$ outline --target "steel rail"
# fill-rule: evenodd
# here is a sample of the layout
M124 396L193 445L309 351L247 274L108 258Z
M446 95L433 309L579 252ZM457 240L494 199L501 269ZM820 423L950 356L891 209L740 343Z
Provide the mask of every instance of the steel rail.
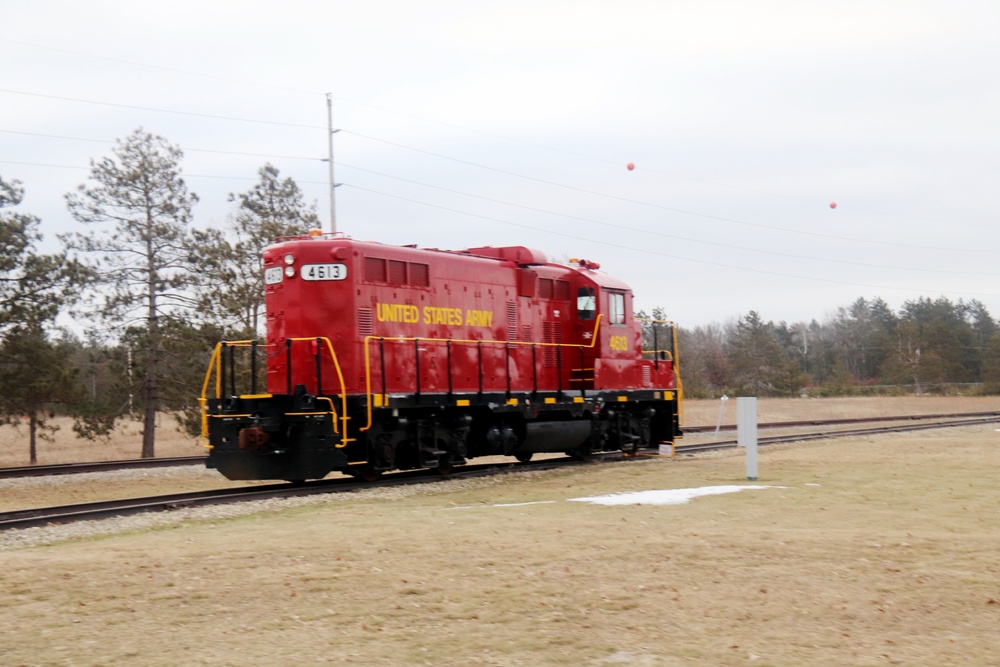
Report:
M370 486L349 478L339 478L332 480L322 480L293 485L288 483L230 489L219 489L194 492L122 499L37 508L0 513L0 530L19 529L97 519L125 516L148 512L155 512L244 501L274 499L346 491Z
M908 421L942 419L952 419L990 417L1000 417L1000 411L987 411L989 412L955 413L908 415L877 417L826 419L815 419L781 422L758 423L758 429L791 428L799 426L821 426L862 423L873 423L899 421ZM715 431L717 427L712 425L683 426L684 433L699 433ZM738 427L734 424L724 424L718 427L720 431L733 431Z
M469 465L446 475L432 469L424 469L398 472L375 482L364 482L345 477L292 484L284 483L229 489L220 489L145 497L130 498L10 511L0 513L0 531L71 523L82 521L229 503L347 492L356 490L408 485L445 479L462 479L501 473L527 467L537 470L584 463L568 458L524 463L512 461L507 462Z
M993 423L1000 423L1000 413L987 413L993 416L976 419L966 419L926 424L913 424L808 433L788 434L762 437L758 437L758 444L764 445L823 439L832 439L850 436L869 435L927 430ZM738 440L726 440L687 445L679 445L675 448L677 453L691 453L729 448L738 446ZM810 425L809 421L801 425Z
M202 464L207 458L203 455L192 456L54 464L0 468L0 479L69 474L103 472L119 470L167 467ZM1000 417L1000 411L986 412L933 414L878 417L802 420L796 421L759 423L758 429L774 429L813 426L844 425L858 423L871 423L941 419L970 419L988 417ZM712 425L684 426L684 432L690 434L712 432L717 428ZM720 431L736 431L736 424L724 424L719 427ZM678 445L678 452L686 446Z
M142 459L53 464L0 468L0 479L55 475L100 472L127 469L156 468L189 465L204 463L206 458L203 454L195 456L152 458Z

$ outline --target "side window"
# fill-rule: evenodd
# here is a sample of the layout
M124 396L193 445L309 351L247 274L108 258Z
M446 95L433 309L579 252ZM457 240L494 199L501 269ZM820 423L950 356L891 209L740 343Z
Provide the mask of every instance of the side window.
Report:
M365 280L369 282L386 282L387 278L386 267L386 260L380 258L366 257L364 265L365 267Z
M623 293L609 292L609 311L608 315L610 324L625 324L625 298Z
M584 320L593 320L596 314L596 298L594 288L582 287L578 289L577 308L579 319Z

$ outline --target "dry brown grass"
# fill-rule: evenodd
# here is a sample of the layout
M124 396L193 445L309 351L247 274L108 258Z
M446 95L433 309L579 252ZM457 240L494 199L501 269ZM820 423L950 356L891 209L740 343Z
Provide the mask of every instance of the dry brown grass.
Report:
M568 498L624 491L746 483L740 455L642 461L504 478L471 486L459 483L391 498L354 498L285 512L3 553L0 574L0 605L5 665L273 665L277 664L484 665L976 665L997 664L1000 611L1000 495L996 490L1000 435L991 426L762 448L759 484L783 487L701 498L680 506L605 506L568 502ZM502 507L497 503L552 502Z
M924 395L920 396L827 398L822 399L794 398L780 399L768 398L758 399L758 418L760 422L790 421L802 419L824 419L878 417L908 415L995 411L1000 410L1000 396L954 397ZM687 400L684 405L684 423L692 425L713 425L718 422L721 400ZM723 423L735 424L737 410L735 396L725 403Z
M87 440L76 437L72 429L71 418L57 417L50 422L59 428L52 436L52 442L39 440L37 445L39 464L45 464L134 459L140 458L142 441L141 430L142 426L140 421L123 423L107 440ZM176 420L170 415L162 414L158 416L156 434L156 454L161 457L198 455L206 453L196 438L182 434L177 430ZM29 466L29 438L27 424L17 426L5 425L0 426L0 466Z

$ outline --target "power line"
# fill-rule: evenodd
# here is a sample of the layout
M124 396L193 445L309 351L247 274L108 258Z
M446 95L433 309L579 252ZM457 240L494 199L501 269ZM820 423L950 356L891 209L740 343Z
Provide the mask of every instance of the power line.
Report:
M12 164L26 166L32 166L86 171L91 168L88 166L77 166L27 162L4 160L0 160L0 164ZM238 180L257 181L260 177L246 177L221 175L199 174L181 172L180 176L183 178L200 178L230 180ZM313 181L295 181L300 184L325 185L325 182Z
M446 211L534 231L591 243L606 247L612 247L624 250L677 260L780 277L883 290L903 291L924 294L947 294L936 290L921 290L910 288L892 287L813 277L745 267L707 260L694 259L690 257L670 254L643 248L636 248L566 233L549 230L493 217L470 213L463 211L387 193L347 183L345 185L354 189ZM1000 293L966 293L970 296L1000 296Z
M1000 276L1000 273L953 271L923 267L904 267L856 262L827 258L806 256L769 250L764 250L713 241L707 241L699 239L597 220L524 205L492 198L396 176L343 163L337 163L342 167L441 191L545 214L591 223L618 230L624 230L693 243L738 250L811 261L819 261L838 264L871 268L970 276Z
M0 37L0 42L4 42L32 48L77 56L81 56L111 62L127 64L140 67L222 81L269 88L288 92L292 92L309 95L318 95L318 93L246 80L230 78L203 72L191 71L111 57L84 52L29 43Z
M287 159L309 161L324 161L326 158L298 156L277 155L256 153L193 148L183 148L183 153L196 152L269 158L280 159ZM113 145L118 140L105 140L74 137L10 130L0 129L1 133L16 134L48 138L96 143L107 145Z
M355 132L348 130L343 130L352 135L416 152L494 172L573 191L676 213L763 229L820 238L883 246L925 250L995 254L999 254L1000 250L980 248L969 249L957 248L946 248L938 246L925 246L846 237L799 230L701 213L642 201L546 180L492 167L474 162L456 158Z
M0 163L5 164L10 164L26 166L31 166L66 169L74 169L85 170L90 167L80 166L60 165L43 163L39 163L5 160L0 160Z
M320 96L324 93L235 78L199 71L186 70L74 50L42 45L0 37L1 42L37 49L119 63L191 76L297 93L312 96ZM553 152L610 164L621 164L620 160L564 149L471 128L381 106L337 96L332 97L338 101L442 126ZM817 204L816 200L674 173L643 165L643 170L672 178L765 195L771 197ZM877 210L841 204L843 208L879 215L980 228L993 229L988 226ZM317 126L298 125L256 120L209 115L122 105L110 105L120 107L199 116L203 117L321 129ZM72 100L96 104L101 103L88 100ZM919 248L921 246L901 246Z
M358 137L450 161L543 184L610 199L701 218L731 223L755 228L827 239L882 246L924 250L992 254L999 254L1000 250L981 248L970 249L956 248L947 248L862 239L799 230L696 212L599 192L513 172L383 139L350 130L343 131ZM319 126L206 114L193 112L153 108L91 100L0 89L0 92L98 105L233 121L313 129L327 129Z
M380 176L465 196L539 212L588 222L618 229L623 229L652 235L727 248L793 258L873 268L881 268L961 275L998 275L996 274L952 271L924 268L897 267L823 258L813 258L787 253L755 249L646 230L579 217L522 205L511 202L484 197L456 190L395 176L342 163L346 167ZM433 156L460 162L481 168L498 171L502 173L588 193L665 209L688 214L750 225L756 225L752 223L676 209L582 189L493 168L483 165L429 152ZM321 159L298 156L280 156L263 154L205 149L184 149L185 151L289 159L316 161ZM7 130L0 130L1 132L60 139L108 144L115 143L112 141ZM188 174L189 177L234 180L254 180L243 177L199 174ZM420 152L428 152L415 148L365 135L349 132L365 138ZM62 165L46 165L34 163L3 161L5 163L62 168L75 168ZM901 244L866 241L872 243L896 246ZM801 232L810 235L819 235L811 232ZM996 252L982 250L979 252Z
M917 267L903 267L871 264L826 258L818 258L727 244L649 230L541 209L473 194L374 171L340 162L340 166L359 171L459 195L537 212L629 231L700 244L798 259L872 268L957 275L986 276L995 276L1000 274L992 273L952 271ZM184 173L184 177L229 180L257 180L257 178L219 175ZM86 169L83 167L19 162L0 160L1 163L73 169ZM296 181L302 184L325 185L322 181ZM446 210L472 216L478 215L469 212L446 208ZM400 197L402 199L427 206L436 206L428 203ZM375 190L369 190L374 193L392 196ZM534 230L547 231L534 227L527 227ZM366 189L359 186L352 186L362 190Z
M290 127L325 130L325 127L293 123L208 114L196 112L183 111L140 106L61 96L6 89L0 89L4 93L64 101L137 110L222 120Z

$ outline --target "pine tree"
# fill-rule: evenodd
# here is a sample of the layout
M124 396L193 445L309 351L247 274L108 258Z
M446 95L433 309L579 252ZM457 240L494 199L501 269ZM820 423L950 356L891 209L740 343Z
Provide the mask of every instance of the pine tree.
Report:
M314 205L308 207L298 186L292 178L279 179L279 169L267 163L259 171L260 181L246 193L230 194L229 201L237 204L229 229L222 231L216 230L196 231L192 253L199 268L200 290L200 311L210 322L218 325L234 337L255 337L261 328L264 302L264 290L261 257L261 251L278 237L302 235L319 225Z
M50 321L62 307L66 306L73 292L67 286L85 281L86 271L79 264L68 259L65 254L42 255L36 252L35 245L43 239L38 230L40 222L37 217L28 214L7 210L22 203L23 189L17 180L7 182L0 178L0 332L13 326Z
M51 425L48 418L54 407L61 405L72 411L83 397L76 379L76 369L69 364L71 344L68 340L52 341L40 325L17 326L0 346L0 405L0 413L7 422L20 426L22 417L28 428L30 465L38 463L38 439L50 439L50 434L58 428Z
M140 408L143 414L143 458L155 456L155 417L160 406L161 358L164 342L162 331L164 321L181 316L196 305L187 289L191 283L189 229L192 206L198 201L181 176L182 151L163 138L145 132L139 128L112 148L112 155L91 163L90 177L94 185L80 185L76 192L67 195L69 209L75 220L88 225L100 225L103 229L87 234L71 234L63 237L70 247L86 255L98 275L96 302L103 321L119 330L139 326L145 331Z

